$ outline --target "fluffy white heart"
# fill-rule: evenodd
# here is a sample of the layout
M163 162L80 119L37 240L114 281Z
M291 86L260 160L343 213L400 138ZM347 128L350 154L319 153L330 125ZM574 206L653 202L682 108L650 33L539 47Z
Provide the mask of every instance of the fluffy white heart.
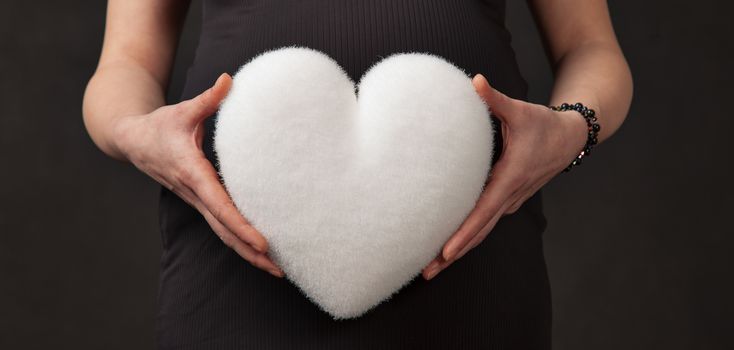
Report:
M306 47L291 46L261 53L241 67L235 76L233 86L220 108L216 122L214 146L224 184L238 209L269 240L271 256L289 278L309 298L336 319L358 317L392 295L412 280L439 253L442 246L472 210L482 190L490 169L494 136L488 107L475 91L470 78L464 71L438 56L424 53L396 53L373 65L365 74L357 86L334 60L325 54Z

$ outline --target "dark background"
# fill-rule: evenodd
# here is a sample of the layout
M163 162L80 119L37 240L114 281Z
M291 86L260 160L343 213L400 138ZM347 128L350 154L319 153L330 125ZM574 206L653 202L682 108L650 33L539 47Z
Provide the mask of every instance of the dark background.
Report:
M547 259L553 291L554 343L556 349L734 349L734 292L732 248L734 244L731 141L734 125L730 106L734 95L731 60L734 50L732 8L726 1L613 1L610 6L618 37L633 71L636 93L629 117L618 133L600 147L584 165L553 180L546 188L545 203L549 224L545 237ZM82 127L81 102L85 86L97 63L104 27L105 1L3 1L0 5L0 244L0 349L142 349L153 348L160 237L157 228L157 185L131 166L108 159L96 148ZM551 75L535 26L524 2L509 0L508 21L525 78L530 82L532 102L545 103L551 86ZM177 98L196 43L200 12L200 1L194 1L180 48L170 96Z

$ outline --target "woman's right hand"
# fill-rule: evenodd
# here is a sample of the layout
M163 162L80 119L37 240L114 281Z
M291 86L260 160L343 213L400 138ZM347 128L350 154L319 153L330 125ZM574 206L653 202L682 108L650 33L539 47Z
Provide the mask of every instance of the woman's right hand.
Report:
M117 118L113 127L113 134L116 146L124 155L136 167L173 192L201 213L213 230L225 244L253 265L279 277L283 276L282 270L274 264L267 254L268 246L265 239L238 211L220 181L215 169L202 152L202 142L204 134L204 121L216 112L220 103L228 93L232 83L231 77L225 73L220 76L212 87L192 99L183 101L177 104L160 107L149 114Z

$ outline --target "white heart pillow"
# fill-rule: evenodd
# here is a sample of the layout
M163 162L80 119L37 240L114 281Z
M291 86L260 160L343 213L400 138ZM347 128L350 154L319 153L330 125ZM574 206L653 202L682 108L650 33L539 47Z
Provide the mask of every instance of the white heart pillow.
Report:
M354 83L337 63L324 53L306 47L290 46L261 53L239 69L230 92L222 104L216 122L214 146L224 184L238 209L268 239L272 259L304 294L336 319L358 317L392 295L412 280L440 251L443 244L457 229L473 208L488 176L493 150L493 131L488 107L476 92L466 72L436 55L419 53L399 53L391 55L371 67L359 82L357 99Z

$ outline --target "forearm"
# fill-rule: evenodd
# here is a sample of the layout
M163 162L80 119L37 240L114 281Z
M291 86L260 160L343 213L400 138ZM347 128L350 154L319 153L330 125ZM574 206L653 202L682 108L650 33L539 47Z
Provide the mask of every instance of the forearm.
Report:
M548 56L554 69L555 82L549 104L556 105L566 102L570 103L579 102L595 110L601 130L598 136L599 142L607 139L618 129L626 117L632 98L632 79L630 71L615 35L606 0L528 0L531 10L540 29Z
M595 110L601 129L598 137L599 143L610 137L621 125L625 119L631 102L633 89L631 73L624 57L615 43L606 43L601 42L583 44L571 50L560 59L555 67L555 81L550 100L550 105L558 105L565 102L570 103L580 102Z
M188 0L109 0L108 4L105 37L99 65L94 75L88 83L83 102L83 115L85 125L90 136L98 147L109 156L121 160L126 160L117 143L116 128L125 116L141 115L149 113L164 104L164 93L169 77L179 34L188 6Z
M158 81L148 72L143 68L133 63L119 62L101 66L90 80L86 89L83 104L83 115L85 125L90 136L95 143L104 153L118 160L126 160L116 144L114 129L119 118L126 116L146 114L165 104L164 89Z

